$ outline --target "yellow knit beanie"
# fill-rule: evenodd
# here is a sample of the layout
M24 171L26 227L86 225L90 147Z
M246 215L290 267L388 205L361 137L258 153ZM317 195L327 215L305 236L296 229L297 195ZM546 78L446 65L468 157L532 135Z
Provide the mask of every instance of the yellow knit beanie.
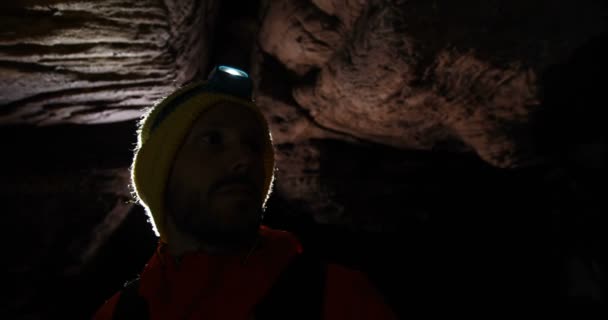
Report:
M165 231L165 191L168 179L176 154L195 121L203 112L212 106L222 102L229 102L250 109L256 114L266 133L267 138L265 144L264 159L265 173L264 206L271 192L274 175L274 152L270 130L264 116L255 104L242 98L231 95L209 91L207 82L196 82L178 90L164 99L143 116L138 131L138 142L131 169L131 180L135 195L140 204L144 206L156 235L160 237L162 241L167 242Z

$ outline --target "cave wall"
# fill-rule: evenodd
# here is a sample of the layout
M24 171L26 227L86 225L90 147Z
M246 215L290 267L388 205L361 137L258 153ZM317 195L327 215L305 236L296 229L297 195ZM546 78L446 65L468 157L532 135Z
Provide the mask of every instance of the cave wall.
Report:
M156 242L141 208L132 203L127 174L135 141L136 119L146 107L178 86L205 75L212 64L231 64L249 71L255 82L255 98L269 120L276 145L278 170L276 184L266 215L266 224L294 231L307 246L324 257L366 271L403 317L441 305L466 314L481 304L514 309L530 306L556 313L566 309L606 311L606 270L604 189L606 173L606 133L603 119L605 75L608 70L607 4L597 1L459 1L362 1L344 0L220 1L121 1L31 0L0 5L0 140L5 147L0 160L3 213L8 217L9 287L14 288L3 318L41 319L51 316L80 319L89 315L101 302L141 270Z
M0 124L26 124L49 125L63 123L95 123L116 122L137 118L141 113L141 109L147 107L199 73L206 73L210 40L218 8L217 1L162 0L130 1L31 1L3 4L0 22L0 72L2 76L0 84Z

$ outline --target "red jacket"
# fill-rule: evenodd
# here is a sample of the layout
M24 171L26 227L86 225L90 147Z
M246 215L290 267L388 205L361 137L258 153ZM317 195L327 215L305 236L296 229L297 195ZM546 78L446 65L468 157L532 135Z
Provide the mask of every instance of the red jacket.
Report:
M139 293L147 302L151 320L164 319L251 319L254 308L267 294L283 270L293 258L302 252L300 244L291 233L261 227L261 243L243 264L243 255L211 255L203 253L195 253L184 256L178 264L166 251L163 246L159 246L140 276ZM364 274L333 264L329 264L326 271L324 307L323 311L324 319L397 319L394 314ZM117 292L95 314L94 319L103 320L112 319L112 315L121 292Z

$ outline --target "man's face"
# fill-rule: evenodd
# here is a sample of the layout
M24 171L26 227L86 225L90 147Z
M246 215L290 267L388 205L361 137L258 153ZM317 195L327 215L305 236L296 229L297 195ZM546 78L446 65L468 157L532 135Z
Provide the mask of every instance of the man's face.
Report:
M197 119L178 152L168 179L166 205L167 211L173 218L178 229L210 244L219 245L242 241L256 233L260 223L265 176L264 163L264 147L267 137L254 112L242 106L225 102L211 107Z

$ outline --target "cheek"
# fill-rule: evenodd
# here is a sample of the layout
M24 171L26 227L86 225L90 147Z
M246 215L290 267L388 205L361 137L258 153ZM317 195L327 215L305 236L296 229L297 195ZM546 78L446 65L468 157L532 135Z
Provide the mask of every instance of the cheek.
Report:
M262 191L265 185L266 177L266 171L264 166L263 163L259 165L257 170L256 171L256 175L255 179L259 186L261 191Z
M201 198L206 196L206 192L208 189L208 173L202 172L200 163L199 165L197 161L182 161L181 163L177 163L180 169L173 177L173 182L176 192L175 197L181 200L185 204L189 206L199 206L201 203Z

